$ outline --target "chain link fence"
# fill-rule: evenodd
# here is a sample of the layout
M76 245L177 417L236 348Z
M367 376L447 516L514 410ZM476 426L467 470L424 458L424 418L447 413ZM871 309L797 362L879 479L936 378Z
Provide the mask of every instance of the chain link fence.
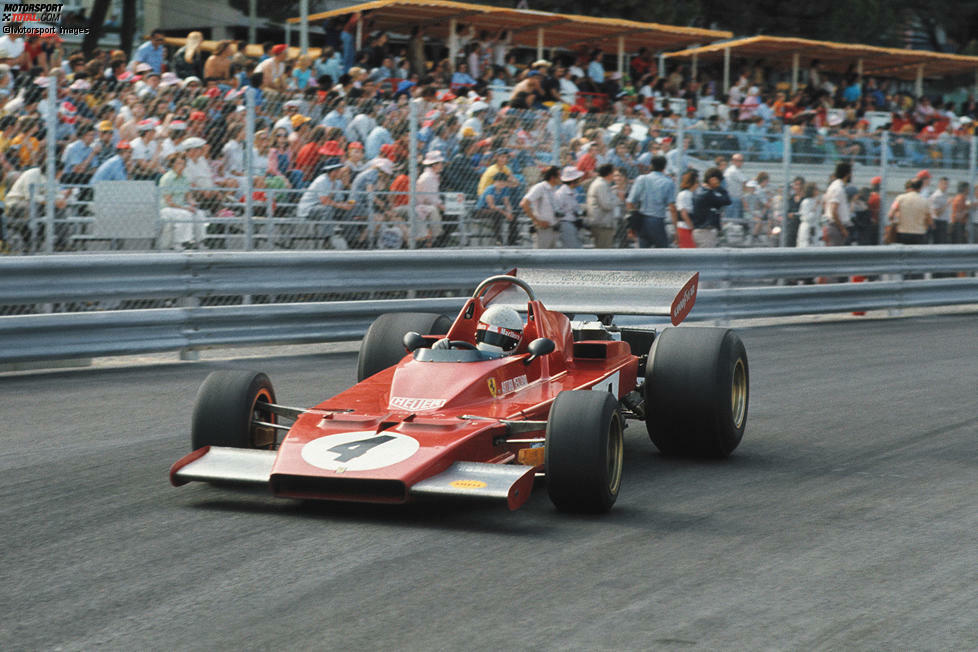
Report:
M37 109L6 120L3 252L14 254L96 251L387 249L441 247L532 246L531 225L519 204L549 166L574 167L585 175L575 191L581 219L587 188L602 165L612 164L616 230L611 246L635 246L625 225L624 197L636 178L649 171L652 156L666 156L668 173L679 181L684 171L728 166L735 154L744 158L740 175L751 183L723 221L722 246L794 246L798 202L806 193L820 198L838 161L853 162L854 207L863 211L878 181L878 219L861 228L860 244L880 243L890 202L924 168L945 197L963 195L967 202L965 237L973 242L978 139L949 131L892 132L871 120L833 121L822 127L766 125L762 119L734 125L718 122L715 107L703 106L694 115L678 104L653 120L636 108L582 93L571 102L543 109L521 108L503 88L477 96L463 88L415 92L393 81L368 84L360 94L310 89L278 92L229 86L166 74L139 79L87 80L33 87L25 98ZM576 230L582 246L596 246L589 228Z

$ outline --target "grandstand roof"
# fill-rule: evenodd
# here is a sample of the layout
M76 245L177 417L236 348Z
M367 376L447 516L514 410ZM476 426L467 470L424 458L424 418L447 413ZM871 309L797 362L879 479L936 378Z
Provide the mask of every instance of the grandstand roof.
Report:
M859 59L863 59L863 75L913 79L917 76L919 65L923 64L925 77L935 77L978 72L978 57L949 54L928 51L887 48L858 44L828 42L797 38L766 36L756 36L717 43L666 54L667 59L692 59L695 54L699 62L723 57L724 50L730 49L732 56L765 58L777 65L790 68L792 64L791 54L798 53L803 64L817 58L826 70L844 72Z
M407 32L412 26L422 24L427 34L446 39L448 35L448 21L453 18L489 31L510 30L513 45L537 47L537 28L545 29L545 47L572 48L577 45L600 46L609 51L617 51L619 37L623 38L625 51L634 52L643 46L653 50L667 50L732 37L731 32L648 23L627 20L554 13L439 0L378 0L310 15L307 20L314 22L350 14L356 11L370 11L371 28L378 30ZM301 23L301 18L289 18L288 23Z

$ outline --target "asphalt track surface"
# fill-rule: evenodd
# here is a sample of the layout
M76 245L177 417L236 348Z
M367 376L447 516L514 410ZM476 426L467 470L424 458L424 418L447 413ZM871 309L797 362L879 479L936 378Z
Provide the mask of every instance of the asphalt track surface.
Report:
M268 371L282 403L307 405L344 388L355 375L355 356L348 353L4 375L0 380L2 535L0 650L273 649L461 650L466 649L875 649L954 650L978 647L978 477L976 459L978 348L974 314L755 328L741 331L750 355L752 382L748 432L740 448L727 461L708 463L667 459L655 452L639 422L628 428L622 495L611 514L600 517L569 516L554 511L542 485L520 511L479 505L432 503L395 507L302 503L196 485L169 487L166 468L189 449L189 414L197 386L210 370L231 366Z

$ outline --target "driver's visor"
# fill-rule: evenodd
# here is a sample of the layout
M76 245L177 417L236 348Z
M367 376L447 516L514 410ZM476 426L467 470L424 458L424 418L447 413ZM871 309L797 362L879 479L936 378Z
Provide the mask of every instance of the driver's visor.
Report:
M476 338L477 342L499 347L504 351L510 351L518 345L521 337L521 332L498 326L483 323L479 323L477 327Z

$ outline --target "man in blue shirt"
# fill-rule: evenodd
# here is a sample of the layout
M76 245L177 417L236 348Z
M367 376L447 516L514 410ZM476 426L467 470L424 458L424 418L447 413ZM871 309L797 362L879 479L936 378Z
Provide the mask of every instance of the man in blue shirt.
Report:
M93 175L91 180L92 184L102 181L124 180L128 179L127 167L131 156L131 146L129 142L124 140L120 140L116 148L117 154L111 157L101 164Z
M165 56L164 35L159 30L155 30L150 34L150 38L138 47L134 54L132 64L145 63L152 66L153 72L158 74L162 73L162 67Z
M383 124L379 124L370 131L364 144L365 148L365 153L368 160L371 160L381 155L381 150L383 145L394 144L394 140L388 128Z
M85 124L79 128L76 139L66 146L62 155L62 160L65 171L60 181L67 184L87 184L97 166L97 153L101 148L101 144L94 144L95 132L93 125Z
M640 246L644 248L665 248L669 246L668 238L665 227L666 212L676 226L678 219L675 203L676 191L675 182L663 173L667 163L665 156L653 156L651 162L652 171L648 174L639 176L634 183L626 199L627 208L630 212L628 221L629 227L638 238Z
M478 220L484 220L492 229L496 245L514 246L518 238L518 230L513 211L509 199L510 190L509 185L509 176L503 172L499 172L494 175L492 184L481 194L475 207L476 211L474 217ZM509 225L507 237L503 239L503 225L507 221Z

